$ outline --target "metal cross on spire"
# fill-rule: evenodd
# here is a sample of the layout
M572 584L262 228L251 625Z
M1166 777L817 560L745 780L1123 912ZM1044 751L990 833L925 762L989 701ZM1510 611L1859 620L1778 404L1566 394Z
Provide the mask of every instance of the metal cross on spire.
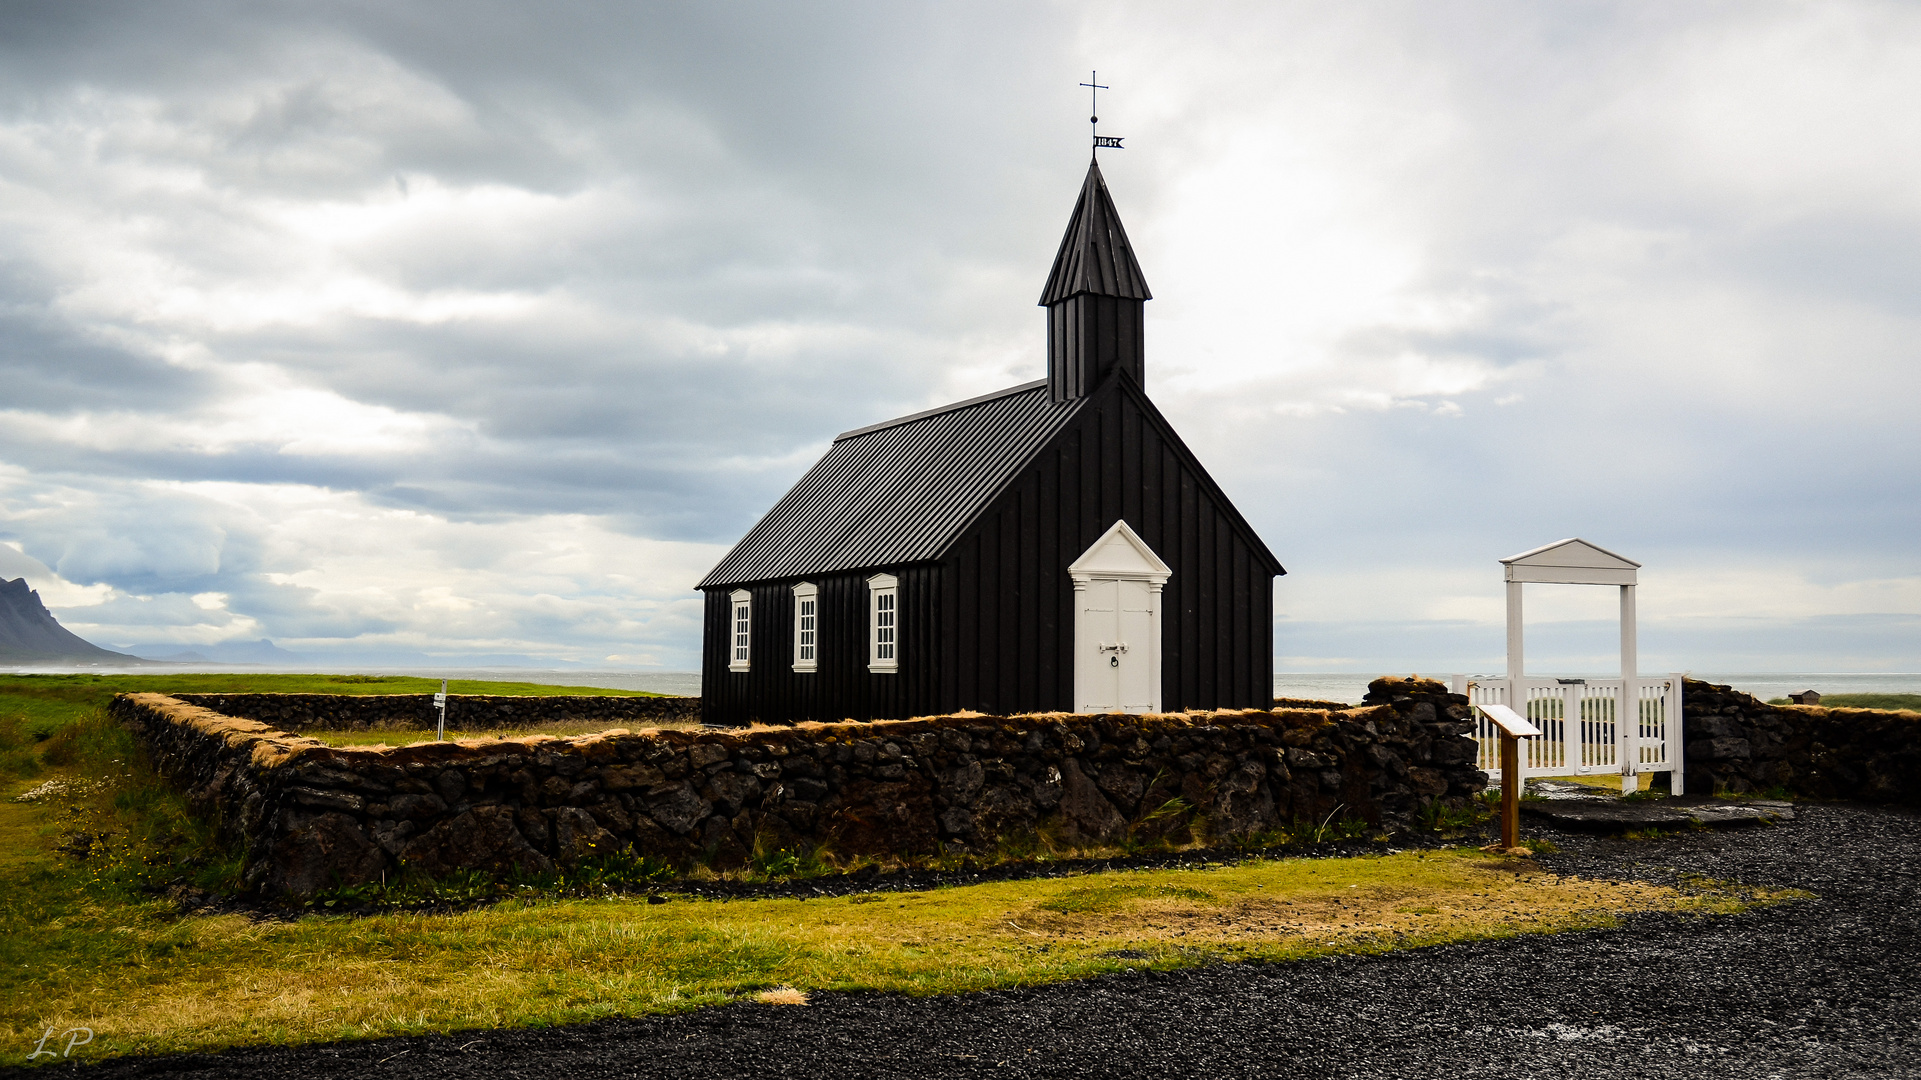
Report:
M1097 71L1090 71L1090 81L1079 85L1090 88L1090 126L1093 137L1093 147L1095 151L1101 148L1123 149L1121 137L1103 137L1098 135L1098 114L1097 97L1099 89L1108 89L1109 87L1098 83Z

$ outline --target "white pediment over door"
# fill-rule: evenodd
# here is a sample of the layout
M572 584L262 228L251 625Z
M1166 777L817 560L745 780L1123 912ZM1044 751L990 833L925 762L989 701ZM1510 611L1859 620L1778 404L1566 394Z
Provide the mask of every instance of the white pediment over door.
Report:
M1069 566L1070 577L1077 582L1086 582L1096 578L1144 580L1164 583L1171 575L1171 570L1123 520L1117 520L1084 554Z

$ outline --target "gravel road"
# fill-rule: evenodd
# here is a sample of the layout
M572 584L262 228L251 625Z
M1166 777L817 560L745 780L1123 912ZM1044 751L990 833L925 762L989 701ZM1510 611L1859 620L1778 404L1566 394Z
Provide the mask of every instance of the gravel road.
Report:
M983 1076L1270 1077L1740 1077L1921 1077L1921 816L1889 810L1815 804L1786 825L1653 841L1627 841L1533 830L1563 847L1541 861L1556 870L1603 877L1672 880L1680 873L1808 889L1821 899L1720 918L1639 916L1624 928L1279 965L1233 964L1177 974L1129 974L1033 990L924 999L872 994L816 995L808 1008L740 1005L663 1019L602 1022L546 1031L508 1031L115 1062L82 1070L88 1076L488 1078L527 1077L964 1077Z

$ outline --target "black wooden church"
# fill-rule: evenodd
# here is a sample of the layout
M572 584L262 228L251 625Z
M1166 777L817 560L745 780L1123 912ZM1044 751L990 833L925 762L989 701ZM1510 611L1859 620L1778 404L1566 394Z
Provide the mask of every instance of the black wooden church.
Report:
M1144 393L1143 306L1150 293L1096 162L1091 166L1040 301L1047 309L1048 377L987 395L847 432L698 585L705 595L701 698L707 723L898 718L956 712L1134 712L1267 706L1272 702L1272 579L1284 569Z

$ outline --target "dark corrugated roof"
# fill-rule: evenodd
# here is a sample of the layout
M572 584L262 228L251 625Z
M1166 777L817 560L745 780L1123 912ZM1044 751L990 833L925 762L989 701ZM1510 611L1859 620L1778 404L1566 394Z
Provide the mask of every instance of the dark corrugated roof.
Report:
M1044 380L839 435L827 453L696 587L703 589L933 559L1085 403L1085 398L1055 404Z
M1142 300L1152 298L1096 162L1090 169L1039 303L1045 307L1082 293Z

